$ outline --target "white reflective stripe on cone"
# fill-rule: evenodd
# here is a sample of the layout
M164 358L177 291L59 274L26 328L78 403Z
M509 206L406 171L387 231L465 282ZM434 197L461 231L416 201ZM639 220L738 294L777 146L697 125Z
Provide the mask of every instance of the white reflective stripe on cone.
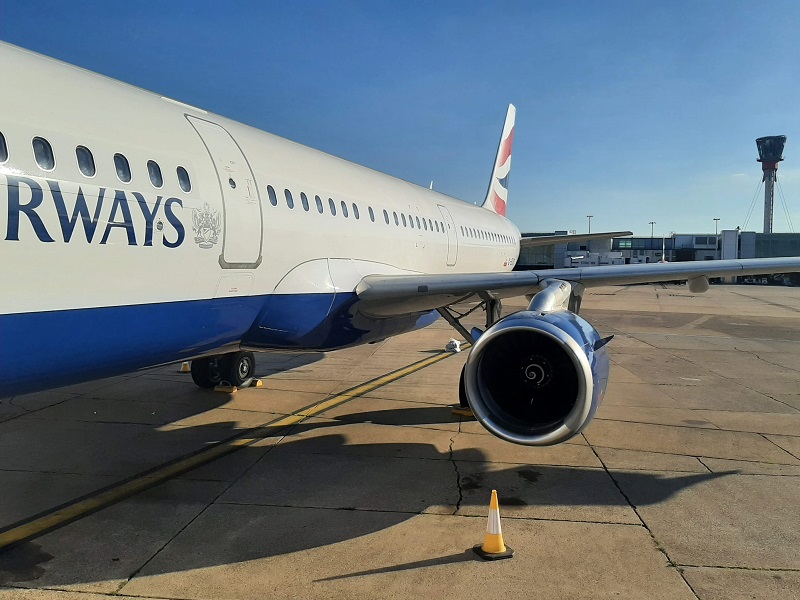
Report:
M487 532L491 534L500 535L502 534L501 527L500 516L498 510L490 510L489 515L487 527Z

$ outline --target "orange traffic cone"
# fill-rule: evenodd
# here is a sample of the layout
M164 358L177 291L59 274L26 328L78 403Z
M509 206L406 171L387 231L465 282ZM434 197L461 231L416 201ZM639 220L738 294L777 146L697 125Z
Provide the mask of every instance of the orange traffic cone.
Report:
M191 372L190 362L184 361L186 362L182 362L179 372L183 373L187 373Z
M514 551L504 544L500 520L499 507L496 490L492 490L487 527L484 543L481 545L476 545L473 549L480 557L486 560L495 560L509 558L513 557Z

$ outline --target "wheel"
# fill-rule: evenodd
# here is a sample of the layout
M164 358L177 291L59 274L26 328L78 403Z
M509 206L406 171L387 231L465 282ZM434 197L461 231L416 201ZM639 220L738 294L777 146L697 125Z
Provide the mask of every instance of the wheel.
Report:
M255 370L255 362L254 353L241 351L224 355L221 360L220 369L223 380L228 382L231 386L242 387L247 387L251 382L253 378Z
M460 407L465 408L469 408L466 392L465 383L465 372L466 364L461 371L459 382L459 403Z
M213 388L221 382L222 378L220 361L222 357L216 356L212 356L193 360L191 364L191 375L195 384L204 388Z

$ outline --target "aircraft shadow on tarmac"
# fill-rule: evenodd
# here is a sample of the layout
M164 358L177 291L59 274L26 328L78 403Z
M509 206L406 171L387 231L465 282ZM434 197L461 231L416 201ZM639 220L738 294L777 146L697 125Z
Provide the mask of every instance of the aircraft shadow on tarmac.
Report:
M433 444L401 442L396 435L387 443L349 443L347 431L355 421L409 426L453 422L448 407L422 407L348 414L329 421L300 424L272 449L245 447L226 459L245 466L243 475L212 505L213 496L193 499L181 496L187 487L161 485L34 540L0 551L0 584L35 582L41 585L62 585L126 577L136 572L153 575L235 563L322 547L379 532L424 513L484 515L491 489L500 489L504 517L594 521L593 511L600 511L599 521L619 522L618 515L631 514L629 503L608 472L601 468L491 462L481 448L466 448L440 452ZM639 505L660 503L684 489L723 476L727 473L697 473L668 475L627 471L624 486L635 487ZM473 559L471 554L463 552L385 569L402 570ZM152 561L153 551L128 547L127 538L165 540L181 531ZM227 426L230 436L240 431L233 422L212 424L215 431ZM180 430L153 431L158 438L178 435ZM204 426L193 427L195 440L203 437ZM170 443L149 437L139 441L143 444ZM194 501L194 513L187 517L186 506ZM137 452L137 448L126 447L123 452Z

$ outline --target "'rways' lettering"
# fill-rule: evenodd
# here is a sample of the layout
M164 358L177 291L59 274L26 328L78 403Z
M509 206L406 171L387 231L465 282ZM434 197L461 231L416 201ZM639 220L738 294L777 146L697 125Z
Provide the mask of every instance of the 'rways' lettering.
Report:
M13 241L19 241L19 217L21 212L26 215L40 241L45 242L54 242L54 240L48 233L36 210L41 205L43 198L43 190L34 180L24 177L8 175L7 179L8 199L8 219L6 240ZM20 187L23 183L31 189L31 200L26 204L20 204Z
M91 242L95 233L103 201L103 197L105 193L105 188L99 188L96 205L93 217L91 219L84 195L80 187L78 188L75 205L70 218L68 215L66 207L58 182L49 180L47 182L53 196L54 201L59 218L64 241L68 243L70 241L79 217L80 217L84 227L84 232L87 242Z
M181 199L176 198L169 198L165 203L164 208L167 220L175 229L178 236L175 242L169 242L164 236L163 241L165 247L174 248L180 245L183 241L185 237L185 230L180 220L175 215L172 208L172 204L176 204L182 208L183 207Z
M70 243L73 239L80 222L83 227L83 233L87 243L91 243L95 238L99 224L104 224L105 228L99 243L104 245L115 242L109 238L114 229L123 229L129 246L137 246L136 229L142 227L134 222L128 197L123 190L114 190L114 196L108 217L101 219L101 212L108 203L104 203L106 188L92 188L98 190L94 207L88 206L94 198L94 193L88 194L79 186L76 193L62 191L58 180L46 180L46 189L34 179L22 176L5 175L8 200L6 241L20 241L20 221L26 219L40 242L55 242L48 231L43 219L55 209L64 243ZM143 246L152 247L155 225L162 230L162 222L158 219L159 211L163 209L163 217L174 230L174 240L167 230L163 231L162 244L168 248L175 248L181 245L185 239L185 229L178 215L183 208L182 200L178 198L158 196L154 205L150 206L142 193L130 192L135 200L144 219ZM69 211L67 204L73 196L76 204ZM30 199L20 201L28 188L30 192ZM51 207L47 202L51 197L53 203Z
M129 206L124 191L117 190L115 196L110 215L109 220L102 238L100 244L106 244L111 230L118 227L125 229L127 233L128 245L136 245L136 239ZM122 210L123 221L119 222L115 221L118 209Z
M154 218L160 206L163 197L158 195L156 203L151 212L149 209L147 203L143 195L137 192L133 192L133 195L136 199L145 219L146 223L145 237L144 246L152 246L153 228L153 224Z

